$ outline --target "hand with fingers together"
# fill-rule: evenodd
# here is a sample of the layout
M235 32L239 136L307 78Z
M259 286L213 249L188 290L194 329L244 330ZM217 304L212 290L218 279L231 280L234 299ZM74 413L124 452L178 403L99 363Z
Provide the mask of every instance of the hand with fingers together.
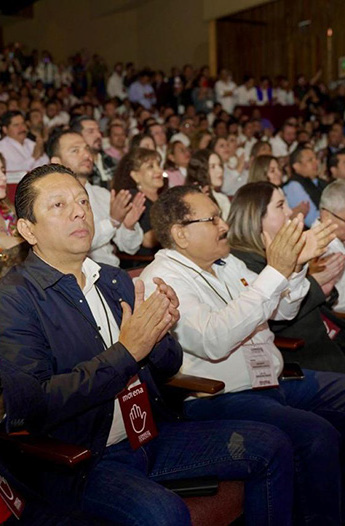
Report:
M110 207L109 214L111 218L118 223L122 223L127 214L132 208L131 199L132 197L129 190L121 190L117 193L112 189L110 199Z
M298 259L298 264L302 265L314 258L318 257L326 252L327 248L329 244L336 236L335 232L338 226L329 220L320 224L304 233L305 239L305 244L301 253Z
M336 253L329 256L317 260L318 266L314 265L311 272L309 269L309 274L318 282L327 298L335 285L343 274L345 267L345 256L341 253Z
M124 226L129 230L133 230L135 225L138 221L143 213L145 209L145 200L146 200L145 196L142 192L138 192L133 199L130 204L131 206L125 217L123 221Z
M305 237L303 234L303 229L304 227L302 215L300 215L284 225L279 231L273 240L271 238L267 232L263 231L263 238L266 250L267 264L274 268L287 278L295 271L297 264L298 258L304 247L305 243Z
M136 361L140 361L148 355L154 346L170 329L175 322L174 315L170 311L174 313L173 300L169 298L170 292L160 292L159 287L150 295L148 299L144 300L144 283L140 279L135 282L135 300L133 312L130 306L125 302L121 303L123 314L119 337L119 342L123 344Z

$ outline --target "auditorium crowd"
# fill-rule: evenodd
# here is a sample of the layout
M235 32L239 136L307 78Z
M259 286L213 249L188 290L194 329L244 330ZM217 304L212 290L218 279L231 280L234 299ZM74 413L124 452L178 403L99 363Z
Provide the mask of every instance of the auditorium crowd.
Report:
M32 482L23 469L0 462L0 472L29 501L22 524L98 524L184 526L191 524L188 510L182 499L161 485L162 481L210 476L223 480L245 481L244 521L249 526L337 526L345 523L343 448L345 425L345 82L323 83L321 69L310 80L300 73L292 86L286 75L236 78L224 67L214 79L208 66L197 68L189 63L165 72L118 61L111 70L101 56L84 50L57 64L49 51L25 53L18 42L0 51L0 374L4 407L0 407L3 432L24 430L90 448L92 459L70 474L39 468ZM177 418L162 396L163 383L178 372L224 381L222 394L204 397L191 394L182 404ZM135 285L123 270L145 267ZM125 406L135 392L139 403L127 415ZM145 430L136 444L136 425ZM298 351L288 344L300 340Z

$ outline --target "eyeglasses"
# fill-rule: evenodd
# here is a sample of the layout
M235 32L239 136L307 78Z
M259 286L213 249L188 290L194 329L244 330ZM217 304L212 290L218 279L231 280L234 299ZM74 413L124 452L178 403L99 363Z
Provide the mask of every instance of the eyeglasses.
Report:
M216 226L218 225L220 220L220 216L218 215L217 215L210 217L191 220L186 220L181 222L180 224L184 225L184 226L195 223L202 223L211 222Z
M322 210L324 210L331 214L332 215L339 220L345 223L345 219L343 218L342 218L329 210L325 208L322 208Z

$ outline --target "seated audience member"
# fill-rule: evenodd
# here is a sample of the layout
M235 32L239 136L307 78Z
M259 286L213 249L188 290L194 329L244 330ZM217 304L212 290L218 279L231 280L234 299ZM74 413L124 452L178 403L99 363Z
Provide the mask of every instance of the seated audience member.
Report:
M93 169L90 178L91 184L107 188L110 188L111 183L117 163L117 160L105 153L102 149L102 136L97 121L87 116L84 115L74 118L71 123L71 130L82 135L89 147L93 158Z
M272 148L272 152L275 157L279 158L283 158L283 162L288 159L288 156L294 151L297 146L296 135L296 127L288 121L284 123L281 129L270 141Z
M131 151L136 148L143 148L152 150L156 150L156 146L154 140L151 136L146 133L142 132L137 134L133 136L130 142L130 149Z
M256 158L263 155L272 155L272 148L269 142L261 140L258 140L252 147L250 153L249 162L249 166L252 166L251 165Z
M209 149L213 151L219 155L223 162L224 168L224 180L222 188L223 193L229 196L233 196L239 187L246 183L246 177L243 172L244 166L244 158L240 159L240 160L236 168L230 168L230 160L233 156L233 153L230 147L228 141L224 138L220 137L212 140L209 145Z
M309 203L309 210L305 217L305 226L310 227L317 218L319 205L322 191L328 183L318 177L319 169L319 164L315 152L309 147L301 146L294 151L290 156L290 164L293 174L289 181L284 185L283 190L286 196L290 208L294 208L303 202Z
M209 197L191 187L174 187L163 194L151 209L152 225L161 244L165 248L156 254L155 259L141 274L147 295L154 289L153 277L160 276L175 290L180 302L180 318L173 331L184 351L183 372L221 379L225 382L225 393L212 397L199 399L195 398L185 402L185 414L188 419L199 420L231 418L249 419L273 424L288 434L294 449L297 524L311 524L321 526L326 523L340 526L341 477L339 432L345 436L345 375L304 370L305 379L296 382L278 380L283 364L282 355L273 343L273 335L267 324L268 319L294 319L309 288L309 283L305 278L306 269L301 267L302 263L324 250L324 246L332 238L331 227L318 233L318 243L304 243L303 222L300 217L285 225L266 250L267 266L258 276L247 269L241 261L229 254L226 223L220 218L218 207Z
M298 351L283 351L285 361L298 361L301 366L316 370L345 372L344 340L345 332L345 323L336 319L326 301L334 286L336 280L343 274L345 263L345 256L334 257L334 262L325 274L309 276L310 289L303 301L299 312L293 320L269 321L270 329L279 336L305 339L305 345ZM267 232L273 241L281 228L291 218L292 212L287 205L284 194L277 186L268 182L259 182L243 186L234 197L229 218L229 232L228 237L232 254L243 261L250 270L258 274L264 269L267 263L266 258L266 246L261 232ZM331 323L338 322L338 335L331 334L323 323L330 319ZM330 278L329 273L333 270L335 275Z
M128 96L131 103L138 104L147 110L151 110L156 103L156 96L153 88L150 81L151 79L151 73L147 70L142 70L138 75L138 79L131 84L128 91Z
M195 126L193 118L187 116L183 118L183 119L180 126L180 131L172 136L170 139L170 142L174 142L177 141L181 142L188 148L190 147L192 138L193 138L195 131Z
M268 181L277 186L281 187L283 183L283 175L277 159L271 155L260 155L254 159L249 171L248 183L263 181ZM308 214L310 207L309 201L302 201L293 208L292 209L292 217L296 217L298 213L302 213L304 217Z
M216 137L222 137L227 138L228 134L227 123L228 122L221 118L216 118L218 119L215 119L212 125L213 135Z
M108 100L104 103L103 110L103 117L99 120L99 124L100 130L102 133L106 133L113 121L117 118L117 114L118 102L114 100Z
M330 184L323 190L320 201L320 220L322 223L330 219L338 226L336 233L337 238L330 243L327 250L326 256L333 254L345 254L345 180L339 179ZM332 308L336 311L345 312L345 274L343 273L340 278L335 284L339 296ZM320 264L323 265L323 259L320 259Z
M240 106L245 106L256 105L257 101L257 97L254 82L254 78L250 75L245 75L243 84L237 87L235 91L236 104Z
M162 167L166 161L167 153L167 136L163 126L156 121L147 127L147 132L153 139L156 146L156 151L160 154L162 161Z
M290 87L288 79L284 76L280 76L278 80L278 87L274 91L274 99L276 104L284 106L293 105L295 103L293 90Z
M261 106L266 105L271 105L273 102L273 95L274 95L273 91L269 77L265 76L261 76L260 78L260 82L258 86L256 86L256 91L257 105Z
M118 161L126 154L128 150L126 145L127 141L126 133L124 126L117 124L111 124L109 131L109 141L110 147L104 151L108 155L109 155Z
M0 355L39 381L44 405L43 417L35 419L36 432L88 447L93 453L92 461L66 474L62 471L45 472L37 463L34 475L36 486L57 509L62 510L80 509L91 518L104 519L115 525L134 526L191 525L188 509L182 499L156 482L204 476L217 476L220 480L243 479L246 484L245 509L247 520L260 526L291 526L293 467L291 444L285 435L273 426L244 422L167 422L169 414L161 401L158 385L175 373L181 365L182 353L180 346L168 333L179 317L178 302L174 291L161 280L156 278L156 291L144 302L144 284L139 280L134 287L130 278L122 270L99 265L87 258L93 233L93 218L86 191L71 171L61 165L47 165L28 173L18 187L16 198L19 231L33 247L23 266L11 271L0 284ZM23 414L32 408L27 397ZM333 490L333 477L329 483L329 491ZM160 434L154 430L154 417ZM238 457L238 438L242 444ZM153 408L152 419L148 396Z
M27 171L48 162L48 158L44 151L43 138L37 136L35 142L27 138L27 128L22 113L18 111L8 111L2 117L1 122L3 138L0 141L0 150L6 161L6 165L8 176L8 182L13 183L17 183Z
M110 192L106 189L90 184L88 180L92 173L93 161L91 152L83 137L79 134L69 130L58 133L52 137L48 146L49 154L52 162L64 165L75 173L81 183L85 188L88 194L95 221L95 231L89 256L97 262L118 266L120 262L114 251L114 245L119 249L129 254L134 254L139 249L143 239L143 233L138 221L144 210L144 196L140 193L132 200L129 192L124 190L115 194L114 189Z
M198 130L194 135L191 141L191 152L195 152L201 149L205 149L208 148L209 144L212 139L212 134L207 130Z
M151 226L150 211L152 206L165 186L163 175L163 171L160 165L160 157L158 152L143 148L136 148L129 152L120 162L115 174L113 182L113 187L117 193L121 190L129 190L134 197L139 193L145 194L145 209L139 220L139 223L144 233L144 235L141 247L136 253L140 255L152 256L156 251L158 246L157 240Z
M212 110L214 103L214 93L212 89L208 85L207 79L201 74L195 81L195 86L192 92L192 99L196 112L202 112L207 114Z
M18 234L16 227L16 218L14 208L10 202L6 197L6 174L5 161L1 153L0 156L0 278L6 274L11 266L22 261L26 257L28 250L28 246Z
M231 73L226 69L224 68L220 70L219 76L219 80L215 84L215 90L216 100L220 103L222 107L229 115L233 113L233 108L234 110L236 100L235 97L236 84L233 82Z
M166 155L166 161L164 166L164 170L168 177L168 183L169 187L185 184L186 175L188 166L191 156L189 149L180 141L175 141L169 144Z
M335 153L330 156L328 163L328 168L329 176L333 179L345 179L345 148L342 149Z
M107 82L106 89L108 97L112 98L116 97L123 101L127 96L126 90L123 83L123 79L122 75L123 71L123 62L118 62L114 65L114 69Z
M221 212L221 217L226 221L229 215L230 209L230 203L228 197L219 191L223 183L223 175L224 171L223 167L223 163L219 155L209 150L205 149L194 153L189 163L187 172L186 185L192 186L194 185L198 187L212 199L216 202Z
M252 148L257 141L256 137L254 135L254 125L253 121L248 120L243 124L242 133L238 139L238 144L244 148L245 161L248 162L250 157L250 155Z
M44 124L43 119L43 114L40 110L36 109L32 109L27 113L26 118L26 125L28 130L27 137L36 143L36 137L42 138L44 142L48 139L48 131Z
M45 114L43 118L44 124L49 130L57 126L67 126L69 122L69 116L67 112L60 111L60 102L53 99L46 103L46 109Z

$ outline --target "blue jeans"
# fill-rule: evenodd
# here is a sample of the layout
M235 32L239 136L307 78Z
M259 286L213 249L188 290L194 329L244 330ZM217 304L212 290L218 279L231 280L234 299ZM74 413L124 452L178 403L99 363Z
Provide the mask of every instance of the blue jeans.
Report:
M167 423L160 426L159 436L136 451L132 450L127 439L107 448L101 460L89 475L82 505L85 512L112 521L117 525L144 526L187 526L191 524L188 509L181 498L157 483L164 480L184 479L203 476L216 476L221 480L245 480L245 515L249 525L264 526L291 526L293 491L293 460L291 443L284 433L272 426L250 422L211 421L207 422L189 422Z
M249 390L240 392L223 394L212 398L192 400L185 403L185 416L193 420L207 420L211 418L246 420L269 423L276 426L289 436L294 448L295 469L296 505L297 524L304 524L316 526L336 526L341 524L341 483L340 440L345 438L345 374L317 372L304 370L305 380L281 381L279 388L255 391Z

